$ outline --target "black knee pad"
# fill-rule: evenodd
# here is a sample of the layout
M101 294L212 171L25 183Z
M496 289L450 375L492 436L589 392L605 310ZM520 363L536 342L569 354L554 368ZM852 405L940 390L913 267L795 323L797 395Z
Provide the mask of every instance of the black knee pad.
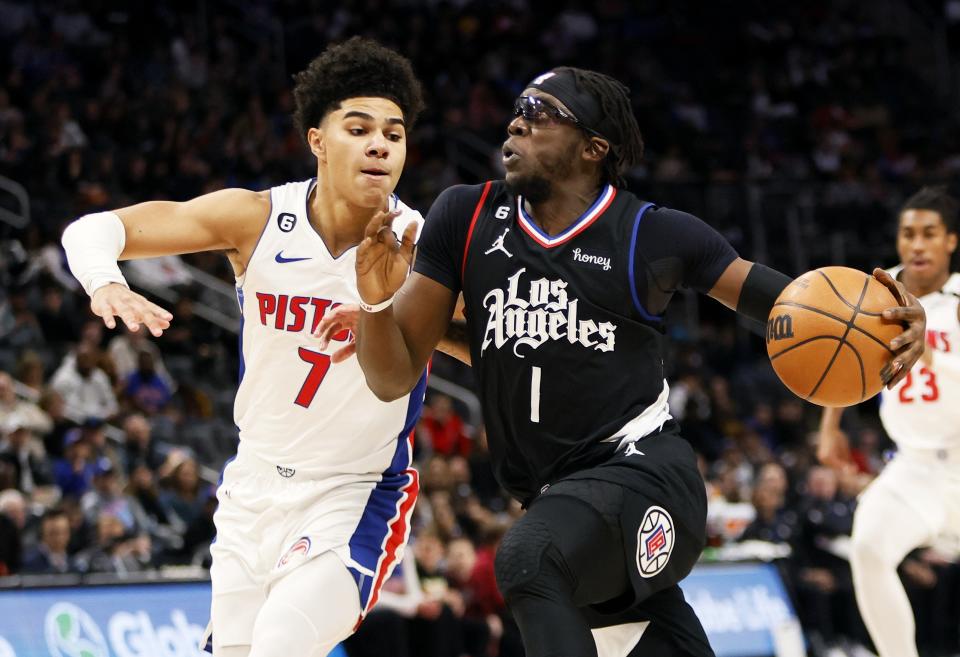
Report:
M513 526L505 535L497 551L495 561L495 572L498 587L505 600L509 600L512 595L522 590L535 581L540 572L543 559L551 543L552 538L549 526L544 521L524 518Z

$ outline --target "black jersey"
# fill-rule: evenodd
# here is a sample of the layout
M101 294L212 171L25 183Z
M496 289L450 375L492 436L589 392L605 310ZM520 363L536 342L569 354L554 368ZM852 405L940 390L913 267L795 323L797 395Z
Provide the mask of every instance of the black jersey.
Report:
M510 194L502 181L475 186L457 186L444 191L428 213L414 269L464 295L472 364L482 404L494 470L501 485L520 500L530 500L545 484L608 459L620 441L652 433L668 418L662 353L663 313L672 294L683 285L707 292L737 254L719 234L691 215L647 204L627 191L606 185L590 208L564 232L550 237L524 211L522 199Z

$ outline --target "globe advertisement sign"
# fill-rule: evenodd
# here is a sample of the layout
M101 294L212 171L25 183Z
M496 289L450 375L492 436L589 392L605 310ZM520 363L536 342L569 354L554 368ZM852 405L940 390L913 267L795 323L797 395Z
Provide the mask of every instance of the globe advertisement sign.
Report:
M0 657L50 656L55 657L196 657L202 654L198 647L209 616L210 592L208 583L162 584L9 590L0 592Z

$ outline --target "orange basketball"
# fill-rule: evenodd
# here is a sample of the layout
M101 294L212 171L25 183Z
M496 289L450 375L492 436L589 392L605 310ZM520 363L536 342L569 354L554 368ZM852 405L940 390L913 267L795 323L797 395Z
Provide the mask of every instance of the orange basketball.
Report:
M768 318L766 334L767 351L774 369L786 386L800 397L823 406L841 407L856 404L877 394L884 387L879 373L892 358L889 342L903 331L902 323L881 319L882 310L899 305L891 292L873 277L860 271L844 267L824 267L802 275L785 288L775 303Z

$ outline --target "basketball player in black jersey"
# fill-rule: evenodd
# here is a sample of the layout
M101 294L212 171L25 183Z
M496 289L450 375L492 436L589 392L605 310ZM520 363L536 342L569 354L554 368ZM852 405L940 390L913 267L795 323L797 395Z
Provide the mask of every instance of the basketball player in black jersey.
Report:
M663 314L674 291L689 286L762 323L788 277L740 258L718 233L694 216L642 201L623 188L622 171L642 156L642 142L625 86L604 74L559 67L533 80L517 100L503 149L506 180L445 190L429 211L412 275L403 283L414 254L410 229L399 245L389 231L391 214L372 221L357 254L358 285L362 300L357 352L371 390L386 400L409 392L449 323L458 292L463 292L470 354L483 407L494 470L499 482L529 509L504 538L495 562L498 582L521 631L528 657L713 655L702 628L676 584L692 569L704 545L705 493L692 450L669 415L663 365ZM884 273L876 274L904 301L888 315L910 324L892 346L901 350L884 378L895 383L920 355L924 325L923 309Z

